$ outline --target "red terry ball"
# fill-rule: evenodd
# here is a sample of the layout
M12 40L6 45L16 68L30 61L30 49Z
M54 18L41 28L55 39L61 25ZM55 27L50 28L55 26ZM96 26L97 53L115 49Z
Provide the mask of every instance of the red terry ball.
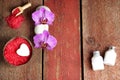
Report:
M27 63L30 59L32 55L32 49L31 45L28 40L22 37L17 37L13 39L12 39L5 45L3 53L4 51L4 54L3 54L6 61L11 64L15 66L21 65ZM21 44L26 44L26 45L28 48L30 52L31 53L27 56L22 56L18 55L16 51L19 49Z
M9 27L16 29L20 27L21 24L24 20L24 16L23 15L19 15L17 16L15 15L21 11L17 8L18 9L14 9L16 10L6 18L7 24L8 22Z

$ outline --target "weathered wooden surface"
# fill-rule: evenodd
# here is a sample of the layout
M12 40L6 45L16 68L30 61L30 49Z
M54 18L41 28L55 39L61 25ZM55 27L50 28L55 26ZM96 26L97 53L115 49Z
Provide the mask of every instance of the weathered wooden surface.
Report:
M9 15L12 9L20 5L24 5L24 4L29 1L27 0L0 0L0 80L42 80L42 67L41 63L42 61L41 54L41 50L39 49L34 49L33 47L33 55L29 62L27 64L20 66L17 67L11 66L8 64L7 64L3 58L3 51L2 51L4 46L7 41L16 36L24 36L32 41L32 38L34 34L33 28L34 30L34 23L31 18L31 13L35 10L37 6L42 4L42 0L28 0L32 3L32 7L26 10L25 9L24 15L26 19L23 23L21 27L21 28L14 30L8 27L8 26L4 19Z
M45 51L44 60L44 80L119 80L120 78L120 64L119 60L120 54L119 55L120 49L120 39L120 35L119 37L120 32L119 28L120 22L120 1L118 0L82 0L82 22L83 20L82 32L79 31L81 31L80 24L80 1L78 0L69 0L71 1L63 0L44 0L44 4L50 8L55 14L55 22L50 27L50 33L56 37L58 41L57 47L52 51ZM33 47L33 55L29 62L27 64L20 66L17 67L11 66L4 61L2 52L4 46L7 41L16 36L24 36L28 38L32 42L32 38L34 35L34 23L31 18L31 14L35 9L37 6L43 4L42 0L28 0L32 3L32 7L28 9L24 12L24 17L25 15L26 19L20 28L16 30L9 28L5 21L5 17L9 15L11 10L15 7L21 5L22 5L27 2L26 0L0 0L0 46L0 76L0 80L42 80L42 53L41 49L34 49ZM118 54L117 53L117 58L116 65L112 67L108 66L105 65L105 70L101 71L96 71L95 73L92 69L91 62L92 52L95 50L100 50L102 56L104 57L104 53L108 48L108 47L112 45L113 45L117 47L116 51ZM84 47L83 48L83 65L84 67L82 69L81 60L81 47ZM83 46L79 43L83 40ZM82 33L83 39L82 40L80 34ZM84 70L84 72L81 71ZM83 79L82 77L83 74Z
M58 41L57 47L52 51L48 51L46 52L44 57L45 57L44 77L44 80L81 80L81 61L80 54L81 56L80 49L80 24L79 26L80 20L80 16L79 9L80 11L79 4L79 0L69 0L71 1L65 0L45 0L45 5L49 7L55 14L55 21L51 27L50 25L50 33L56 37Z
M84 64L84 80L120 80L120 57L119 59L120 55L120 35L119 37L120 31L120 1L118 0L82 0L82 5L83 23L83 46ZM90 63L91 63L92 52L95 50L100 50L102 56L104 56L104 52L107 50L110 45L113 45L117 47L117 60L116 65L112 67L108 66L105 65L105 70L101 71L97 71L95 72L93 71Z

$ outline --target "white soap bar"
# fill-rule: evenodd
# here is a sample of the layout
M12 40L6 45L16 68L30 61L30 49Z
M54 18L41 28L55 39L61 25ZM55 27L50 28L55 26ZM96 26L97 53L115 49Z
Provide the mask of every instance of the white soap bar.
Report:
M115 47L113 46L111 47L110 47L108 51L105 52L104 63L105 64L110 66L114 66L115 65L117 54L116 56Z
M46 24L38 24L40 25L36 25L34 30L35 34L39 34L43 33L44 30L48 31L49 30L49 26Z
M38 9L43 8L49 11L51 11L50 8L49 8L46 6L40 6L36 8L36 10L40 10Z
M30 55L30 51L27 45L23 43L23 44L20 45L20 48L15 52L20 56L29 56Z
M100 52L98 51L94 51L93 54L93 56L91 60L92 62L92 68L94 71L99 70L104 70L104 68L103 59L101 55L100 57Z

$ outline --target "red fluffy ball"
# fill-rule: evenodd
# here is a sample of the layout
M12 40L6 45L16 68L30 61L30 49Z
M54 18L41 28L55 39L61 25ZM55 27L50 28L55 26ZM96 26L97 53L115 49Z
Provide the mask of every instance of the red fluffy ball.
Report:
M24 20L24 16L23 15L19 15L17 16L15 15L21 11L17 8L18 9L14 9L16 10L10 15L6 18L7 24L8 22L9 27L16 29L20 27L21 24Z

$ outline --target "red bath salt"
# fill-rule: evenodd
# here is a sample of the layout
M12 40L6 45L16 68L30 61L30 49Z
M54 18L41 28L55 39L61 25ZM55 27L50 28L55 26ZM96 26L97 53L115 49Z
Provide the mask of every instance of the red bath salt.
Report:
M22 22L24 21L24 16L21 14L17 16L15 15L21 11L17 8L16 8L13 13L9 15L6 19L7 23L8 23L9 27L16 29L20 27Z
M4 57L7 62L15 66L18 66L26 63L30 60L32 53L32 48L29 42L29 41L22 37L17 37L11 40L5 45L4 50ZM26 44L29 49L30 53L30 55L28 56L19 56L16 52L20 47L21 44L24 44L22 43Z

